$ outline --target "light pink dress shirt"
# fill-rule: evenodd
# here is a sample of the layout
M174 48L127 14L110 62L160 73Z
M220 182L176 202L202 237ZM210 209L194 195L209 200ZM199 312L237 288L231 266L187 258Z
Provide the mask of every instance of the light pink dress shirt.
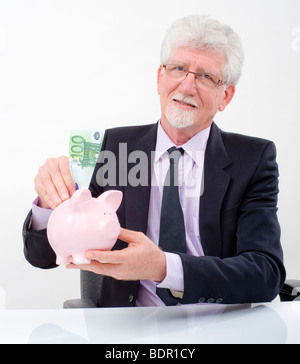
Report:
M204 255L201 243L199 228L200 196L203 188L202 182L205 152L210 132L210 127L197 134L185 144L180 146L176 146L168 136L159 123L151 187L147 233L147 235L154 243L158 244L159 239L160 217L164 181L170 165L168 151L171 147L181 147L186 151L179 161L179 194L185 222L187 250L187 254L195 256L202 256ZM179 255L165 252L167 264L167 274L165 280L159 284L152 281L141 281L141 285L136 302L136 306L165 306L164 302L156 295L156 287L167 288L177 291L184 292L184 274L181 259Z

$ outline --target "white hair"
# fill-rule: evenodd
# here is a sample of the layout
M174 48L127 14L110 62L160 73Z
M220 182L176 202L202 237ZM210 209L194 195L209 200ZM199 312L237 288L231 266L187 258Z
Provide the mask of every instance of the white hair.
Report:
M212 51L223 56L225 56L226 62L223 69L223 76L227 79L224 81L236 85L240 78L244 61L244 53L240 38L228 25L223 25L218 21L207 16L193 15L175 21L169 30L162 44L161 53L161 65L167 64L176 49L183 47Z

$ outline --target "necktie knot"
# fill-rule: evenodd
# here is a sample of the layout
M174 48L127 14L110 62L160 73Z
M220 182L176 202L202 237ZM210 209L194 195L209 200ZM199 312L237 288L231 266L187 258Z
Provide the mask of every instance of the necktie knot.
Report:
M170 159L170 162L176 165L178 165L180 157L180 156L184 154L184 150L181 148L177 149L176 147L173 147L168 150L168 151Z

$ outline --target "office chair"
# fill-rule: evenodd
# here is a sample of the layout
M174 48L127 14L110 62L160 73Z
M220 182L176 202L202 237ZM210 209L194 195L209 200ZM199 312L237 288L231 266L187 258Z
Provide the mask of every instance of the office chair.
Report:
M282 302L287 301L300 301L300 281L298 280L287 280L283 286L280 292L280 299Z
M81 299L74 299L66 301L63 306L65 309L82 308L97 308L97 301L99 296L102 283L102 276L96 274L92 272L80 270L80 279Z
M96 308L99 295L102 283L102 277L94 273L86 271L81 271L80 273L81 299L74 299L66 301L63 306L65 309L84 308ZM281 290L279 295L282 302L287 301L300 301L300 280L287 280Z

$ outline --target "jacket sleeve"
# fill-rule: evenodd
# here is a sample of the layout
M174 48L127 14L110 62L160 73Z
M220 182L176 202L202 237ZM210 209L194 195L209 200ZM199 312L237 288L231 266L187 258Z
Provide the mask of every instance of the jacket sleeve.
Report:
M181 255L184 269L184 280L185 288L182 303L186 304L200 302L214 302L227 304L236 303L248 303L272 301L278 295L279 291L285 280L285 269L283 263L283 254L280 239L280 228L277 216L278 170L275 145L271 142L266 145L264 150L249 184L244 189L244 194L238 212L236 224L236 234L232 238L236 247L236 256L222 258L212 256L196 257Z
M49 269L57 267L56 262L56 255L48 242L47 233L46 229L38 231L31 230L31 218L32 212L30 212L25 220L23 228L23 232L24 254L27 261L32 265L39 268L45 269Z

